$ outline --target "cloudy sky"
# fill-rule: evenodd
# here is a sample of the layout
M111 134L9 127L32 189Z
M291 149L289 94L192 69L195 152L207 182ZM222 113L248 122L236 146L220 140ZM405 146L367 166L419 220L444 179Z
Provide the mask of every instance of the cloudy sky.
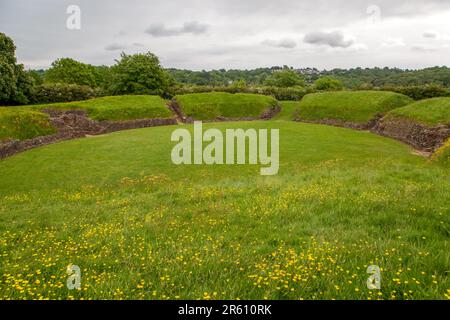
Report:
M163 66L199 70L239 68L244 69L277 65L288 65L296 67L316 67L320 69L383 66L407 68L420 68L439 65L450 65L450 0L254 0L67 0L0 0L0 31L12 37L16 43L18 60L29 68L46 68L58 57L71 57L87 63L112 65L122 51L128 53L150 51L160 56ZM73 4L80 8L80 29L70 29L66 26L76 26L77 18L75 11L67 10Z

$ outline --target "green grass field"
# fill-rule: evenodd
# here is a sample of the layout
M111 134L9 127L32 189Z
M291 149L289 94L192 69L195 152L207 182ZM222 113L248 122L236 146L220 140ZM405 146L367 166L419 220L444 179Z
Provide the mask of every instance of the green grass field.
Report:
M402 143L366 132L279 120L205 124L205 128L280 128L280 171L278 176L264 177L259 175L259 166L174 166L170 159L172 127L159 127L128 131L64 142L31 150L0 161L0 299L10 299L320 299L448 299L450 295L450 247L449 240L450 172L444 167L412 153L410 148ZM81 290L69 291L66 287L66 268L71 263L81 268ZM382 275L381 291L369 291L366 286L368 265L379 265Z
M267 110L275 107L279 103L273 98L268 96L253 94L234 94L219 92L212 92L210 93L206 93L179 95L175 97L185 115L193 118L197 120L213 120L219 117L234 118L252 117L256 118L262 115Z
M281 101L280 104L282 109L281 110L278 114L273 117L273 120L282 120L291 121L295 120L295 116L298 112L300 103L299 101Z
M441 124L450 124L450 98L435 98L433 99L428 99L419 101L398 109L392 110L389 114L389 116L406 118L425 124L433 126Z
M363 124L368 122L373 119L378 115L382 115L394 109L402 107L412 102L412 99L400 94L391 92L373 91L341 91L337 92L328 92L309 94L302 99L299 105L299 115L301 119L312 121L325 120L336 120Z

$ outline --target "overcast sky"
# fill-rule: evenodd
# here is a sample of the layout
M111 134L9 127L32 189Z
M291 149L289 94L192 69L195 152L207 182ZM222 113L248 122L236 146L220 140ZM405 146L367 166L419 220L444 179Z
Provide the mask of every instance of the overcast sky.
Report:
M407 68L420 68L439 65L450 65L450 0L270 0L157 0L0 0L0 31L12 37L16 43L18 60L29 68L46 68L58 57L71 57L86 63L112 65L122 51L129 53L151 51L159 56L164 67L171 67L198 70L207 69L232 68L247 69L277 65L288 65L296 67L316 67L320 69L383 66ZM67 29L67 8L71 5L77 5L81 10L81 30L71 30Z

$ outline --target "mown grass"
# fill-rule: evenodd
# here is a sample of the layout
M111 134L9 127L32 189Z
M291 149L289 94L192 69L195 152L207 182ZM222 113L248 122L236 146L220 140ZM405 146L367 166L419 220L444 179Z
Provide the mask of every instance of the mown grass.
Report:
M450 124L450 98L434 98L419 101L398 109L392 110L389 114L389 116L407 118L424 124L433 126L441 124Z
M51 134L57 132L50 123L48 115L42 114L43 113L27 110L16 110L13 108L0 107L0 141L11 140L23 140Z
M403 95L391 92L371 91L341 91L337 92L328 92L309 94L304 97L300 102L299 113L300 118L311 121L326 120L338 120L346 122L360 123L361 124L366 123L373 119L378 115L382 115L394 109L402 107L412 102L413 100Z
M280 103L281 107L281 111L271 119L276 120L283 120L290 121L295 120L298 113L300 102L298 101L281 101Z
M280 128L280 172L277 176L263 177L259 175L259 166L174 166L170 159L170 136L174 128L162 127L128 131L60 143L32 150L0 161L0 298L20 299L306 299L448 299L450 295L449 265L450 259L449 231L450 173L441 166L413 154L407 145L368 133L339 128L281 121L204 124L205 128ZM382 269L382 291L369 291L366 286L366 268L374 263ZM81 291L66 289L66 268L70 263L81 267Z
M219 92L213 92L209 93L204 93L180 95L175 97L185 115L193 118L197 120L213 120L219 117L233 118L254 117L259 117L267 110L275 107L278 103L276 99L268 96L253 94L234 94Z
M140 95L124 95L122 96L111 96L76 102L41 105L37 105L29 107L37 110L50 109L79 109L87 111L89 117L95 120L109 120L113 121L142 119L149 118L169 118L173 116L171 111L168 108L165 100L158 96Z

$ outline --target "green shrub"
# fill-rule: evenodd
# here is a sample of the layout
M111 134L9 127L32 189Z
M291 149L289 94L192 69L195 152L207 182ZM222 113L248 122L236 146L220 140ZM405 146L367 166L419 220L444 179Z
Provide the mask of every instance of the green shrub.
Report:
M434 98L420 101L413 103L401 108L393 110L389 113L390 116L397 117L402 117L412 119L421 123L429 125L448 124L450 123L450 98Z
M371 91L341 91L337 92L326 92L310 94L306 95L299 104L299 117L302 119L315 121L329 119L359 123L366 123L373 119L378 115L382 115L389 111L407 105L413 101L409 98L400 94L391 92Z
M272 96L278 100L282 101L283 100L287 100L298 101L302 99L306 94L310 92L306 89L302 87L289 87L285 88L275 87L263 87L258 89L258 93L259 93Z
M267 109L276 107L278 103L274 98L262 95L252 94L233 94L222 92L210 92L212 93L207 93L180 95L175 97L186 116L199 120L211 120L220 117L233 118L254 117L258 117L264 113Z
M0 140L7 140L14 139L23 140L33 138L35 137L48 135L56 132L56 129L52 127L49 120L49 116L43 113L14 107L8 108L4 107L0 107Z
M314 82L314 87L316 90L323 91L331 91L342 90L344 87L343 83L339 80L330 76L326 76L320 78Z
M248 87L226 86L177 86L170 89L174 96L179 95L197 93L222 92L231 93L237 93L260 94L271 96L279 100L291 100L296 101L300 100L308 93L314 92L310 89L306 89L302 87L288 87L286 88L270 86L258 87Z
M306 84L303 78L300 74L293 70L288 69L284 69L279 71L274 71L271 76L270 76L265 80L264 84L268 86L280 87L289 88L287 87L303 86Z
M78 101L90 99L98 96L103 93L99 90L95 90L88 86L84 86L72 84L52 83L47 83L45 84L36 86L32 91L30 99L32 103L38 104L39 103L54 103L65 102Z
M384 90L391 91L403 94L415 100L420 100L438 97L450 97L450 90L439 85L433 84L418 86L398 87L386 87L382 89Z

